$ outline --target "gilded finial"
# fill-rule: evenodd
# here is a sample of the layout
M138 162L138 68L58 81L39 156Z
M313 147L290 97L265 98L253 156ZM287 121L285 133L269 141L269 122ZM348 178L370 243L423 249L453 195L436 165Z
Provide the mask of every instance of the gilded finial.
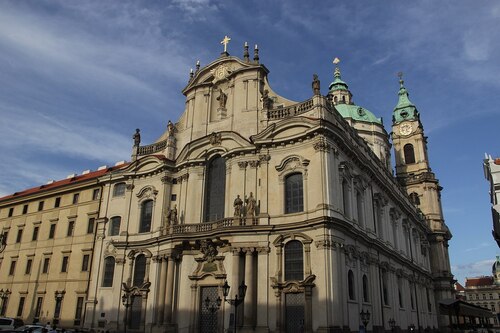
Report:
M337 57L335 57L333 61L334 66L335 64L334 77L339 78L341 77L341 73L339 67L338 68L338 63L340 63L340 59Z
M192 79L194 75L193 69L191 67L190 72L190 79Z
M254 62L258 64L259 62L259 50L257 44L255 44L254 53L254 59L253 57Z
M248 64L249 60L249 53L248 48L249 50L248 42L245 42L244 47L244 59Z
M403 78L403 72L398 72L397 75L399 78L400 87L403 88L404 81Z

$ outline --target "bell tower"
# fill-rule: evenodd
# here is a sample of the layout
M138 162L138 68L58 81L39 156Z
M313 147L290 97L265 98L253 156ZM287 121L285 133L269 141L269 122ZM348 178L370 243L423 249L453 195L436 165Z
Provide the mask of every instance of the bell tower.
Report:
M420 115L415 105L410 101L408 92L405 87L402 78L402 73L399 73L400 85L398 102L393 112L392 122L392 138L394 149L396 168L396 176L400 184L405 188L412 203L423 213L427 224L432 231L429 241L430 249L429 253L432 273L434 278L434 285L436 305L439 300L452 297L453 281L448 253L448 242L452 236L443 218L441 199L441 187L430 167L427 146L427 138L424 133L424 129L420 119ZM440 325L447 325L447 318L439 316Z

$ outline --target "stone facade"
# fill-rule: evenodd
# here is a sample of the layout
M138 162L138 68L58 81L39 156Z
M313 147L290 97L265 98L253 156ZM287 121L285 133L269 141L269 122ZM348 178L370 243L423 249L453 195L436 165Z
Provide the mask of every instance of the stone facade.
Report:
M390 173L389 137L380 122L357 116L347 117L337 111L334 88L325 96L318 93L319 81L313 82L312 98L302 102L294 102L280 96L271 89L267 79L268 69L259 63L258 49L250 61L247 46L242 60L225 52L210 64L195 71L183 93L186 97L185 111L176 123L169 122L164 134L153 144L142 146L136 136L131 162L96 178L102 193L96 203L97 211L95 237L88 246L93 251L91 273L82 278L85 294L84 326L106 330L124 330L125 321L129 330L153 332L221 332L236 325L240 332L323 332L357 331L361 328L360 311L369 311L371 315L366 330L379 332L390 329L389 320L394 320L396 330L407 331L411 325L430 328L448 325L437 315L439 299L451 297L452 281L447 254L447 242L451 237L441 215L438 180L415 174L409 162L401 163L401 138L394 136L397 178ZM245 296L238 308L223 300L226 281L230 287L228 298L234 299L242 282L247 286ZM421 153L416 171L425 175L430 172L426 153ZM422 143L423 132L421 128L415 135L403 139ZM417 205L407 195L417 191L424 205ZM2 208L1 228L12 224ZM5 262L12 245L8 242L3 254ZM347 90L343 102L349 105L352 94ZM1 199L2 206L8 207L11 199ZM398 133L399 123L394 122L394 133ZM10 281L0 286L12 288ZM4 263L0 274L7 272Z
M486 179L490 184L490 190L489 192L491 200L492 207L493 227L492 233L494 238L499 246L500 248L500 205L499 201L500 195L500 158L493 159L491 156L486 156L483 162L484 173Z

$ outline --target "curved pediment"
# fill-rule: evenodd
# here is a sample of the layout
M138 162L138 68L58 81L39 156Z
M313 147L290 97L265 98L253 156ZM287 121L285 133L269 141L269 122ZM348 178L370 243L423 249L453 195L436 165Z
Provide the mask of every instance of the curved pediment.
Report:
M252 136L252 141L256 143L264 143L270 141L274 142L284 140L291 140L305 135L312 131L320 125L320 120L303 117L294 117L285 119L277 123L274 123L269 126L263 131L256 135Z
M140 158L132 163L129 164L128 167L122 170L123 174L126 175L130 174L135 176L140 175L146 174L157 171L165 166L166 157L162 155L150 155Z
M235 132L225 131L215 132L191 142L185 146L180 153L176 161L177 165L187 161L196 160L204 160L216 154L223 156L229 154L243 151L252 150L255 148L253 144Z
M251 62L246 62L236 57L230 56L221 56L221 57L194 73L194 75L186 87L182 91L184 95L194 87L202 85L213 85L230 79L242 71L259 69L264 70L266 75L269 71L262 65Z

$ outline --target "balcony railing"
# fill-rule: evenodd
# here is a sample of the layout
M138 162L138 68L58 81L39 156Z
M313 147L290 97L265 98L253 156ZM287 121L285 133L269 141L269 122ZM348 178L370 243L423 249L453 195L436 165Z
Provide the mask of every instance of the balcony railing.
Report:
M171 235L179 234L194 233L207 232L222 229L230 228L240 226L259 225L259 218L255 217L251 218L225 218L217 221L192 224L184 224L174 225L170 226L167 230L167 234L173 234Z
M152 144L144 146L139 147L138 150L138 155L145 155L152 154L163 151L167 146L167 143L168 139Z
M267 118L270 120L274 120L281 119L300 114L308 111L312 109L314 105L313 100L309 99L301 103L295 104L287 107L283 107L270 110L267 113Z

